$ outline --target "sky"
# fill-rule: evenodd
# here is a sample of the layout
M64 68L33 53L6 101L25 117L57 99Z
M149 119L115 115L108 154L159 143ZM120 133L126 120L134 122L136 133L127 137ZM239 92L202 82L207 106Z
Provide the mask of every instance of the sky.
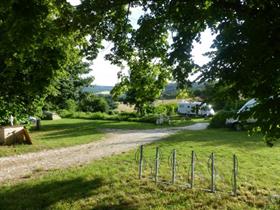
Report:
M95 77L95 81L94 79L93 85L100 85L113 86L118 82L117 73L121 70L120 67L110 64L110 62L105 60L104 56L110 52L110 48L114 45L104 41L103 43L104 49L100 50L100 51L96 59L91 63L93 64L89 67L93 70L88 74ZM201 43L194 42L193 47L192 54L194 62L199 65L204 65L209 61L209 57L203 56L203 54L211 50L210 47L212 43L215 36L211 34L210 29L206 29L205 31L201 33ZM138 18L143 12L139 8L134 8L129 18L130 18L133 27L137 28L137 22ZM80 0L66 0L75 6L80 4ZM126 68L122 71L125 73L128 73Z

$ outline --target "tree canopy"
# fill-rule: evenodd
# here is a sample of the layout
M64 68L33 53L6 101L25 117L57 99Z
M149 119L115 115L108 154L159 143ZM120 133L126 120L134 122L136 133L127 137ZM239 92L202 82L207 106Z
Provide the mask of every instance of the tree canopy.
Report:
M168 82L168 79L170 79L170 69L164 66L159 64L155 64L147 62L141 59L137 60L135 59L128 62L129 70L129 76L124 75L124 76L120 75L121 79L121 82L115 86L111 92L115 99L124 94L125 94L125 102L135 105L136 110L139 114L144 115L145 113L145 106L148 106L161 96L161 94Z
M0 6L0 77L1 84L0 95L0 100L3 105L0 109L2 122L7 120L7 115L16 115L17 118L21 118L21 115L34 114L41 108L44 98L50 93L56 91L56 84L60 78L64 76L69 66L76 63L79 58L79 50L74 47L77 46L77 36L76 32L71 30L68 25L67 14L71 12L73 8L68 4L62 1L48 0L41 1L35 0L28 0L19 1L14 0L10 1L1 1Z

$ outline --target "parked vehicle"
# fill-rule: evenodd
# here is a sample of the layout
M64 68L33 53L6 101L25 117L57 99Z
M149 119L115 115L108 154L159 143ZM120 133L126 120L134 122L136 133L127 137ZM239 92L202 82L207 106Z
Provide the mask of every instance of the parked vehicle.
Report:
M249 118L245 120L241 121L240 118L240 114L244 113L244 112L248 111L253 107L257 105L257 103L256 99L253 98L248 101L239 109L237 113L237 117L236 118L232 118L226 119L226 125L233 128L238 131L242 130L244 125L247 124L251 124L256 122L257 120L258 119Z
M178 113L183 115L194 116L201 116L206 117L213 116L215 113L211 105L201 102L194 102L182 101L178 103Z

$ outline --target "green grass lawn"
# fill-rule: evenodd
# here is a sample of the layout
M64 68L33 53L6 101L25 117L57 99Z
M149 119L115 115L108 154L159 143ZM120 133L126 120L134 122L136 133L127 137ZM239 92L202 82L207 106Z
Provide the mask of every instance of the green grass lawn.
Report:
M104 131L101 129L151 129L155 128L168 127L168 125L163 125L159 126L150 123L130 122L109 121L101 120L70 119L60 119L62 120L48 121L42 121L42 127L40 131L31 130L30 134L32 139L33 145L24 145L4 146L0 146L0 157L11 155L37 151L61 147L71 146L79 144L83 144L98 140L100 140L104 135ZM197 119L175 122L172 126L178 126L189 125L198 122L204 121L203 119L199 118Z
M59 170L44 172L40 175L35 175L29 180L16 184L6 183L0 187L0 209L109 209L237 209L268 209L275 210L279 209L280 201L269 196L280 194L280 149L279 144L272 148L266 147L259 136L248 137L245 132L236 132L224 130L209 130L202 131L184 131L166 138L159 142L145 146L144 154L146 162L143 181L138 180L137 164L135 158L136 150L130 152L96 161L86 166L76 167L66 170ZM168 164L171 150L177 149L178 167L177 181L179 185L184 185L187 181L191 150L195 150L197 154L196 189L192 190L179 186L165 184L156 184L148 178L151 174L150 166L154 165L155 146L160 146L161 155L160 180L167 182L171 180L170 168ZM214 194L201 190L209 187L209 175L207 169L207 161L211 152L215 152L218 176L217 177L217 186L218 192ZM238 190L240 194L236 197L232 197L229 192L231 188L230 184L232 162L231 158L233 154L237 154L239 162Z

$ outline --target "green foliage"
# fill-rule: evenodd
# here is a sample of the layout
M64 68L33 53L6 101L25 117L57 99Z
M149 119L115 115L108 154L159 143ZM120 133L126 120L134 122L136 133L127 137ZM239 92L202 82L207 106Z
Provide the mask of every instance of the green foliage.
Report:
M159 115L153 114L146 114L145 116L139 117L130 118L127 120L131 121L142 122L151 123L155 124L157 119L159 118Z
M16 106L13 104L9 103L9 101L5 101L1 96L0 99L0 125L6 125L10 124L10 122L9 120L11 115L14 116L16 116L15 120L17 121L15 122L25 122L28 117L29 116L24 113L26 113L26 109L24 105L25 104L17 104Z
M109 110L109 106L106 100L102 97L95 96L94 94L86 93L85 93L80 97L82 97L79 104L79 109L84 112L108 112Z
M265 98L261 100L258 100L256 106L251 109L247 115L248 119L249 118L257 119L257 121L254 125L253 129L251 129L251 131L256 132L260 132L264 133L264 139L270 147L274 145L276 141L280 139L280 133L279 114L278 109L280 102L280 98L279 96L277 97L273 97ZM263 108L265 107L267 108L264 112Z
M138 116L134 113L125 113L115 114L111 115L103 112L73 112L66 110L60 110L59 113L61 117L66 118L84 119L101 120L105 120L124 121L140 121L139 118L135 118Z
M60 79L68 75L68 70L73 65L77 63L77 60L81 59L81 50L77 47L83 40L75 30L68 25L71 21L70 15L74 9L65 1L46 0L42 1L37 0L23 1L12 0L10 1L1 1L0 6L0 78L1 86L0 93L1 99L10 105L1 110L5 116L12 112L18 119L28 115L40 115L40 111L44 100L48 95L57 93L57 85Z
M45 101L44 109L49 110L69 109L68 108L69 106L68 101L70 100L74 101L78 101L80 97L82 89L85 87L90 85L93 81L93 77L81 77L81 75L84 75L90 72L89 64L82 61L81 57L75 61L77 62L72 64L74 65L69 66L67 70L67 74L62 78L60 78L56 85L56 92L48 95L48 96Z
M189 89L185 88L185 89L178 90L176 97L176 99L188 99L193 97L192 91Z
M77 111L78 107L77 102L72 99L69 99L65 101L66 107L66 109L70 111L70 112L74 112Z
M177 110L177 104L159 104L161 105L151 106L146 109L146 113L161 115L172 116L170 115L175 115Z
M226 119L233 117L236 115L236 112L230 111L220 111L214 115L211 120L209 126L211 128L224 128L228 127L226 125Z
M242 105L247 101L244 99L240 98L240 96L238 96L238 92L231 92L230 86L224 85L217 83L213 83L207 82L209 83L205 83L205 87L202 89L200 89L193 91L193 95L202 99L213 106L214 110L219 110L236 111L242 107Z
M125 101L130 104L134 104L137 111L140 115L145 115L145 107L149 106L153 102L158 98L159 98L166 85L168 81L169 75L169 69L159 64L153 64L140 60L133 59L129 64L130 69L129 76L122 76L121 82L116 85L111 92L114 98L117 98L123 94L125 94Z
M109 106L109 109L112 110L116 109L117 107L117 103L114 101L112 96L110 95L100 94L97 96L104 98L107 102Z

